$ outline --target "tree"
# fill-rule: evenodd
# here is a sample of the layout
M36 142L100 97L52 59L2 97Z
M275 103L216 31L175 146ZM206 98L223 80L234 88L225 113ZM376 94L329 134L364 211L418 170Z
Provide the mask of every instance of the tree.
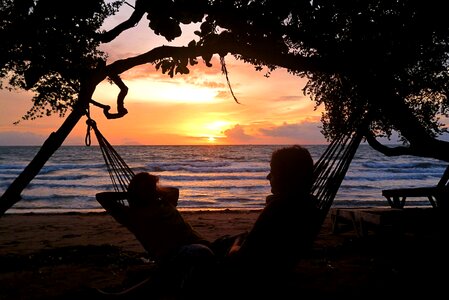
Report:
M443 4L437 1L386 1L364 0L339 1L323 0L316 1L286 0L280 6L278 1L210 0L135 0L134 10L129 19L107 32L100 31L101 23L127 1L118 1L107 4L99 0L87 1L84 6L73 0L58 4L48 0L2 0L1 17L0 75L7 88L29 89L35 92L34 107L23 117L31 119L55 113L63 117L71 110L62 126L49 137L33 160L0 198L0 215L19 200L21 192L64 140L81 117L86 115L95 87L107 77L120 86L121 92L118 97L118 113L109 114L109 107L104 107L107 118L123 117L127 112L123 103L128 89L118 75L140 64L151 63L167 75L188 74L201 57L208 67L214 54L219 56L225 70L224 58L230 54L244 62L252 64L258 70L273 70L280 67L285 68L291 73L309 79L303 91L314 100L317 106L324 105L326 111L322 116L323 134L330 139L337 135L354 129L360 116L369 119L368 143L386 155L399 155L406 154L433 158L449 161L449 143L439 140L438 136L447 130L440 117L448 117L448 66L449 20L445 17ZM109 64L105 63L105 54L97 50L100 43L107 43L142 20L145 15L150 29L170 42L183 34L180 24L201 23L197 38L184 47L160 46L134 57L123 58ZM376 137L389 136L396 130L405 143L402 147L389 148L377 141Z

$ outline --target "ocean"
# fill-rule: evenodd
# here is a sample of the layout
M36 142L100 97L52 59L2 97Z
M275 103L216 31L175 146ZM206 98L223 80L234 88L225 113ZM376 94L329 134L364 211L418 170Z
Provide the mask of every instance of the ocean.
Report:
M203 146L113 146L135 173L145 171L160 175L160 184L178 187L180 191L179 209L183 210L200 209L255 209L264 207L265 196L270 193L269 181L265 178L269 170L270 153L283 145L250 145L228 146L207 145ZM62 146L50 159L22 193L22 200L15 204L7 213L51 212L55 213L104 211L95 199L95 193L103 191L113 191L112 183L101 153L99 146ZM374 150L368 145L362 144L359 148L333 203L334 207L388 206L388 202L381 195L382 189L429 186L436 185L448 164L432 159L409 156L387 157ZM39 146L1 146L0 151L0 193L2 194L11 183L25 168L40 148ZM315 160L323 153L327 145L306 145ZM406 201L406 206L430 206L426 198L411 198Z

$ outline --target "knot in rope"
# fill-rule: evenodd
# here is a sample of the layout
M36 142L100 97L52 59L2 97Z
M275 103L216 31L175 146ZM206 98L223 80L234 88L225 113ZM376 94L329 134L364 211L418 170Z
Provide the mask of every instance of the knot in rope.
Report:
M88 119L86 121L87 126L87 130L85 140L85 144L86 146L90 146L91 144L91 129L96 129L96 122L92 119L89 116Z

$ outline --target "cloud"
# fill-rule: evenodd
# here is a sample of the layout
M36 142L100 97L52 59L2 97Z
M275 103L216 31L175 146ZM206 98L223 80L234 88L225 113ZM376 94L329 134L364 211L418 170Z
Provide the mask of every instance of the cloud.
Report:
M237 124L233 127L234 128L228 129L223 132L226 137L227 140L231 143L240 143L242 142L249 143L254 140L253 137L245 133L243 128L241 125Z
M41 146L49 136L47 135L43 135L29 132L8 131L4 132L0 132L0 146ZM64 140L63 145L84 145L84 137L76 134L72 134ZM96 144L96 140L92 143L92 144Z
M273 99L273 101L280 102L284 102L299 101L305 99L306 99L306 97L302 95L288 95L284 96L280 96L277 98Z
M45 136L32 133L28 132L17 132L10 131L6 132L1 132L0 135L0 145L5 146L16 146L31 145L29 146L36 145L41 145L44 141L46 137Z
M301 141L301 143L318 144L322 144L327 142L320 132L321 123L315 122L308 122L289 124L285 122L279 126L273 126L270 128L262 128L258 130L264 135L273 138L286 138L292 141Z

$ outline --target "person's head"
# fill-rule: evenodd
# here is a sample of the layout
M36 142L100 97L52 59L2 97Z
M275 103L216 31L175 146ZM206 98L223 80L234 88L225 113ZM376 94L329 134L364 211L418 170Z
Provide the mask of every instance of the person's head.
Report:
M309 151L305 148L298 145L294 145L276 150L272 153L270 164L270 172L267 177L270 182L272 194L281 194L309 192L312 184L312 179L314 163Z
M150 174L146 172L142 172L135 175L131 180L128 186L128 201L130 206L141 206L146 204L153 199L156 199L157 195L157 185L159 181L159 177L155 175Z

